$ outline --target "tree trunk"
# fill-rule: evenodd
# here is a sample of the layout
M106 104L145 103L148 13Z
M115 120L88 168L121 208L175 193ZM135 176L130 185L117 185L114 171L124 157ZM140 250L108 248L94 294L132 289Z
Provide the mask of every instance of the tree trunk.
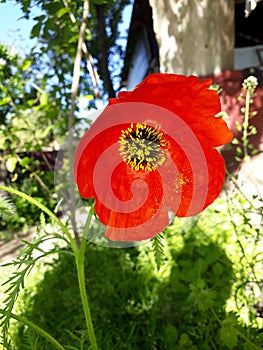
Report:
M161 72L169 72L174 73L204 75L220 72L227 69L233 69L234 59L234 0L172 0L149 0L153 10L153 15L154 29L159 47L160 61Z
M97 18L97 31L98 31L101 50L101 58L99 63L100 65L102 78L104 83L104 86L108 94L108 98L112 98L116 97L111 78L109 68L109 54L107 44L106 24L105 21L105 10L106 6L104 5L96 5L95 8L96 8Z

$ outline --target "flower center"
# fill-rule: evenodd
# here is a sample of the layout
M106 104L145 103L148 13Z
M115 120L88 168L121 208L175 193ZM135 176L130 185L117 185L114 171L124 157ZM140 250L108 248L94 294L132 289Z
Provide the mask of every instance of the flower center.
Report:
M119 139L120 146L119 150L124 162L128 164L137 171L141 169L145 171L154 171L159 165L163 165L166 159L167 147L167 142L163 138L163 133L157 129L153 127L143 124L136 123L138 124L131 124L126 130L122 130L121 135Z

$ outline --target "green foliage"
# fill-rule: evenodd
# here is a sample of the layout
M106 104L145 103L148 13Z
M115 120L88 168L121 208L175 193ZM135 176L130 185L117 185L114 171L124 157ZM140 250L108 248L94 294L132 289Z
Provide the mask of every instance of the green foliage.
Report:
M150 244L145 244L139 248L115 249L89 244L86 256L86 281L96 333L100 347L107 350L116 348L116 343L119 350L154 349L208 349L244 349L249 350L260 349L262 340L255 319L253 307L257 300L250 300L250 322L246 323L239 312L239 304L247 300L245 286L239 292L237 301L234 292L243 280L248 277L250 261L245 262L237 240L241 240L245 250L250 246L244 235L247 228L240 226L239 237L235 236L226 209L226 202L219 199L215 205L199 216L198 221L185 233L185 223L178 219L165 232L166 245L165 252L166 263L156 272L154 253ZM81 302L77 285L76 270L73 257L66 249L60 253L58 258L47 264L44 279L36 286L26 289L19 301L18 308L23 316L35 322L46 330L60 342L70 349L89 349L89 344L85 330L85 322L81 307ZM19 324L13 328L12 337L15 349L23 350L29 348L27 341L28 328ZM52 349L43 338L38 337L38 349ZM261 269L255 266L255 273L260 277Z
M3 343L6 347L8 343L7 336L11 317L13 308L20 291L24 288L25 284L25 280L26 276L30 273L38 261L58 251L58 247L56 244L52 250L45 251L40 247L51 239L55 238L65 240L63 236L54 232L50 233L46 231L46 227L41 229L37 229L38 238L32 243L23 240L25 247L21 251L16 259L10 263L3 266L12 266L17 269L11 274L8 279L3 285L8 287L5 291L7 296L3 303L5 304L4 313L0 318L2 320L1 324L3 333ZM40 217L42 226L45 223L44 214L42 213ZM36 250L38 254L36 256Z
M153 247L155 260L156 262L157 269L158 271L161 267L163 265L165 256L164 255L163 242L163 238L161 234L159 234L153 238Z
M19 63L19 58L18 54L13 54L11 50L6 46L0 43L0 105L0 125L6 123L6 119L7 115L12 109L11 105L15 101L19 102L21 99L19 95L22 87L21 77L22 73L21 66Z
M235 327L236 321L236 317L230 314L228 317L223 320L221 329L220 330L220 338L223 343L224 344L229 348L231 349L237 346L238 342L238 331Z
M34 17L35 23L31 31L31 38L38 38L38 47L32 50L31 54L32 60L37 67L42 65L45 79L49 81L49 94L57 93L66 96L66 91L70 89L73 67L73 63L76 52L76 47L79 35L79 29L82 18L83 6L83 1L78 0L58 1L49 0L44 2L23 0L17 0L26 18L32 17L31 13L31 9L36 6L39 10L40 14ZM130 0L112 0L108 1L100 0L90 2L90 14L88 24L86 42L88 50L93 55L94 67L98 71L103 82L105 75L99 63L103 51L107 52L111 75L111 79L118 85L120 79L116 74L116 69L118 69L124 53L122 47L118 42L119 32L118 26L121 21L121 17L124 6L130 3ZM80 95L94 94L91 78L87 71L86 64L86 58L83 56L80 86ZM104 6L106 19L105 28L107 37L105 39L106 47L100 44L100 40L97 29L98 25L95 6ZM68 95L62 107L69 106L69 102ZM103 90L103 94L107 91Z
M3 164L2 168L6 168L6 172L4 180L6 184L13 183L13 187L18 187L23 190L39 197L41 201L52 208L55 204L52 194L53 177L51 172L52 168L45 155L45 149L52 149L52 144L58 132L53 119L56 114L55 101L47 98L47 93L34 83L35 75L35 67L30 57L23 59L17 54L12 54L8 47L0 44L0 56L1 60L0 65L0 99L2 103L0 107L0 160ZM34 223L39 214L35 208L19 198L14 198L14 204L19 210L8 223L2 220L0 222L0 227L5 230L21 228L26 225L30 225ZM38 153L40 159L34 159ZM49 172L43 171L44 168L48 168Z
M39 348L39 335L35 332L29 328L26 337L27 335L27 339L26 343L28 344L28 349L33 350L38 350Z

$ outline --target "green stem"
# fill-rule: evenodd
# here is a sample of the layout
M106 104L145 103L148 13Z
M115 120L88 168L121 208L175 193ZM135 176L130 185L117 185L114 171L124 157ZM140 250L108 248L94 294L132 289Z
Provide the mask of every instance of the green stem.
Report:
M250 89L247 89L246 95L245 106L245 110L243 126L243 134L242 138L244 151L244 160L247 160L248 158L248 152L247 148L248 140L248 135L249 117L250 98L251 94L250 93Z
M71 245L75 255L78 254L78 249L76 244L73 238L67 228L56 215L45 206L39 202L37 200L22 192L14 189L13 188L0 185L0 190L3 190L16 195L22 198L36 206L44 212L52 219L53 219L56 224L61 228L63 232L67 237Z
M85 268L84 263L85 257L86 239L90 225L91 219L94 212L93 206L91 207L85 226L78 255L75 254L78 277L79 286L82 303L86 321L87 328L92 349L93 350L98 350L98 348L92 320L88 299L85 283Z
M36 331L39 334L56 347L56 349L63 350L65 350L65 348L54 338L48 333L38 326L32 322L20 316L11 313L11 317L16 320L30 327ZM4 314L4 315L6 314L4 310L0 309L0 313Z

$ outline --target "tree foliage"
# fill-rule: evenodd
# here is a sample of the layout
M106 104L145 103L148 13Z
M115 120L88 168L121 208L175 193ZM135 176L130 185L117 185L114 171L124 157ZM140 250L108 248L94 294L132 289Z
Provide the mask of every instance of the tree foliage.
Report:
M7 171L0 175L0 180L18 187L37 196L41 193L48 201L44 203L50 206L50 200L55 200L52 196L53 188L52 174L45 171L53 169L54 159L48 157L46 152L52 152L57 149L56 145L61 144L68 130L68 122L72 99L71 88L73 77L73 69L83 12L83 1L63 0L56 1L22 0L17 0L16 5L20 7L25 19L30 19L34 21L31 31L30 38L36 39L36 43L28 54L21 53L0 43L0 150L0 159ZM89 1L89 15L81 64L80 80L74 115L74 123L87 119L82 111L96 106L96 100L114 96L119 86L120 77L118 71L123 54L123 48L118 42L120 25L123 7L128 4L131 0L121 0L99 1ZM25 217L29 212L34 221L34 216L26 206ZM32 187L28 188L28 181L32 181ZM18 220L20 226L22 221ZM82 104L80 109L80 100Z
M71 81L71 75L79 33L79 28L81 21L83 10L83 1L78 0L73 2L72 0L52 1L20 0L16 2L19 3L24 13L25 18L33 18L36 22L31 31L31 38L37 38L39 45L32 52L33 60L44 68L45 76L53 81L55 76L57 81L57 88L60 89L60 93L66 93L70 87ZM80 89L80 94L93 94L94 87L92 83L89 69L86 68L89 63L92 66L94 75L94 70L98 72L103 84L100 88L102 96L104 93L113 94L107 89L110 83L114 85L113 80L119 79L114 74L115 69L119 64L123 54L123 48L118 44L119 30L119 24L121 21L122 11L125 5L129 4L131 0L110 0L108 1L90 1L90 12L87 31L86 32L86 45L88 52L84 57L82 64L82 78ZM34 16L35 8L38 8L39 15ZM106 75L109 68L109 76ZM118 55L117 64L115 62Z

